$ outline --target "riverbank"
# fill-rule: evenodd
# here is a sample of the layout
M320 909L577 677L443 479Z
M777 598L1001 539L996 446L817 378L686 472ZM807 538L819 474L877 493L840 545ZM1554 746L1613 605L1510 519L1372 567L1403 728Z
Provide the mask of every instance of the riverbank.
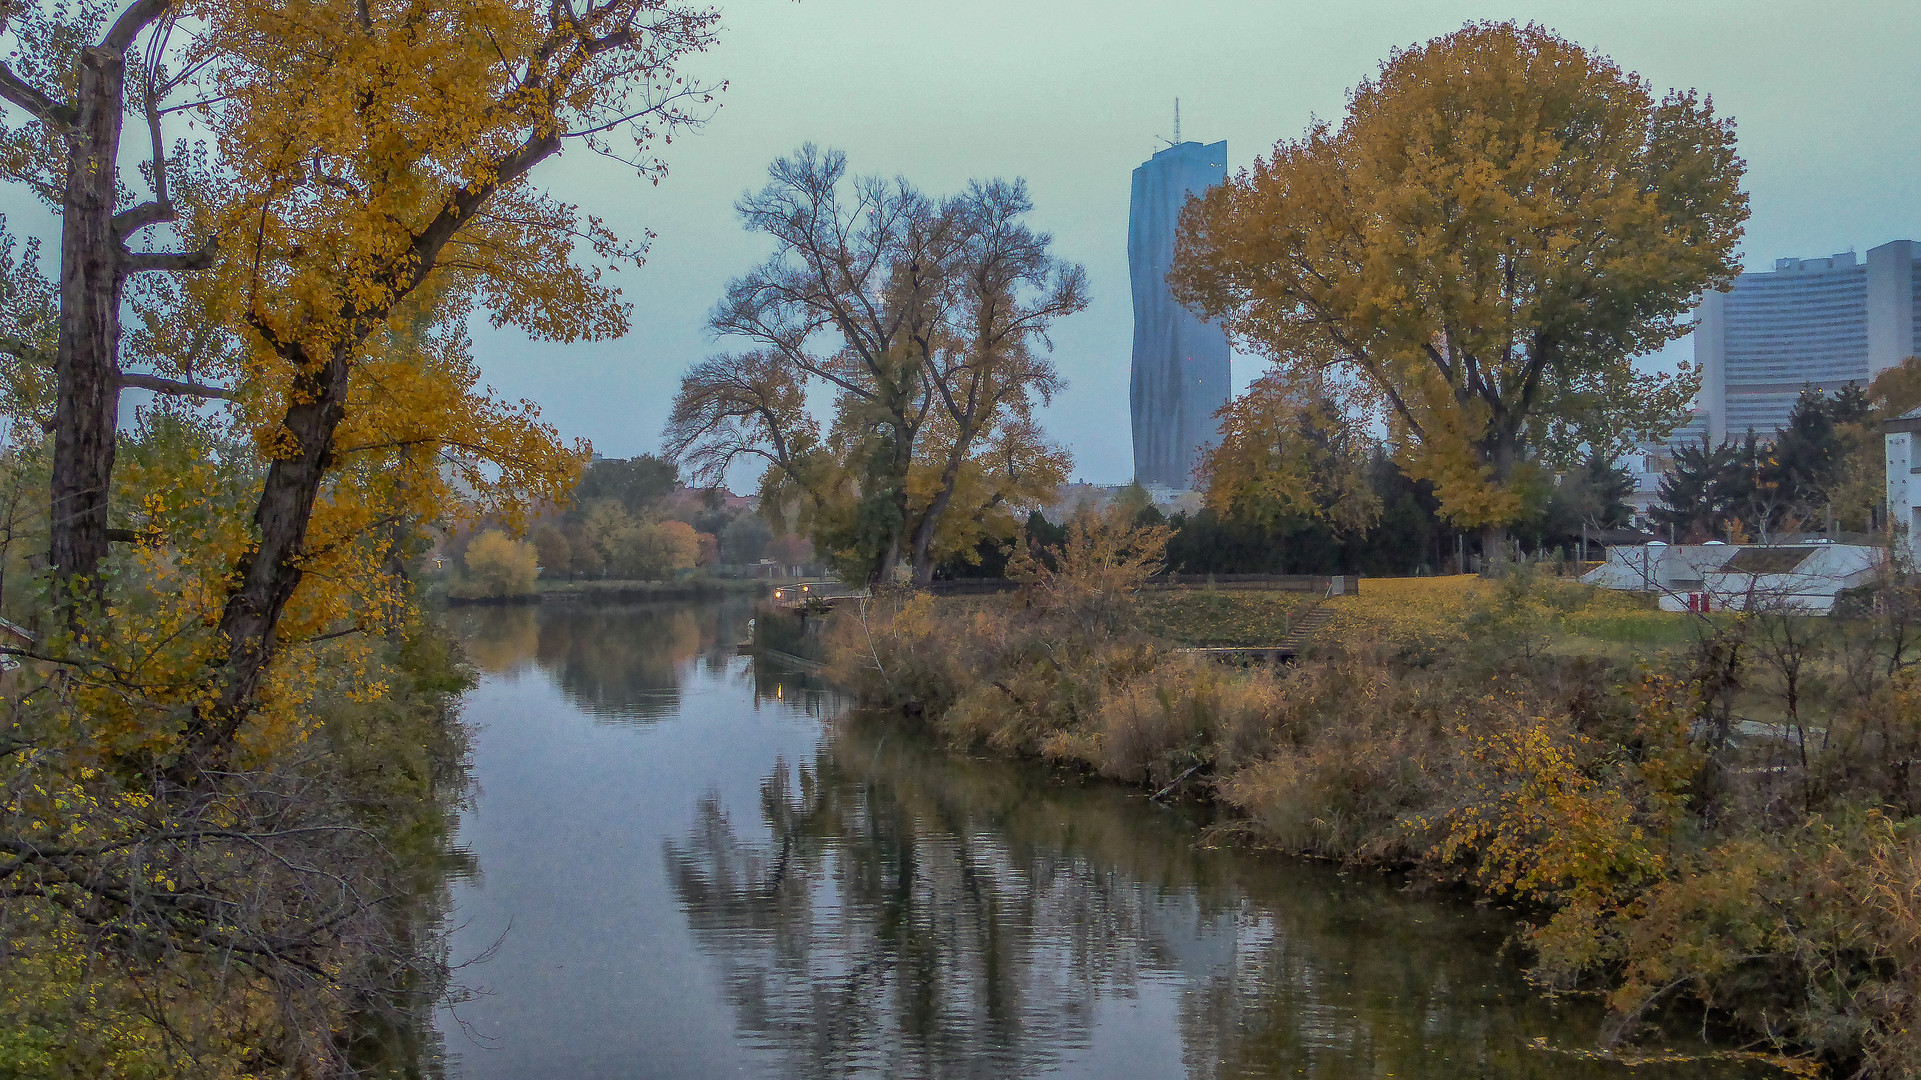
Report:
M299 731L276 742L257 739L217 786L184 793L133 768L103 766L98 751L62 744L40 718L47 694L14 702L12 733L38 735L35 752L9 755L4 815L16 857L5 868L8 902L0 916L0 1076L32 1080L79 1077L417 1076L439 1074L430 1013L450 988L445 944L446 876L463 858L449 846L455 813L468 792L467 737L458 702L474 674L454 643L432 620L420 620L351 654L338 642L314 650L337 678L287 714ZM119 912L93 894L121 902Z
M1083 769L1171 798L1214 800L1238 815L1230 829L1248 842L1361 867L1397 868L1533 911L1518 935L1541 991L1602 993L1614 1018L1603 1045L1628 1057L1647 1018L1678 1007L1700 1010L1740 1051L1792 1071L1823 1065L1869 1077L1909 1076L1921 1065L1921 1026L1909 1023L1921 995L1921 850L1909 825L1920 795L1902 764L1921 752L1921 709L1907 620L1921 608L1911 584L1889 581L1885 609L1863 625L1758 613L1709 619L1652 612L1632 598L1518 572L1497 584L1471 579L1370 580L1343 602L1306 657L1289 669L1234 669L1189 657L1142 631L1138 598L1124 581L1068 578L1042 573L1023 594L951 604L923 596L894 599L828 628L832 674L869 706L909 717L951 743Z
M452 622L486 677L468 697L477 793L458 834L476 869L455 884L453 959L488 956L468 974L490 990L443 1016L451 1074L481 1080L640 1074L665 1080L890 1074L912 1066L925 1076L1414 1077L1432 1080L1732 1080L1752 1074L1740 1064L1663 1064L1635 1070L1562 1052L1591 1045L1604 1020L1595 1002L1531 996L1503 946L1505 913L1399 888L1394 880L1206 840L1211 811L1151 804L1127 788L1036 763L952 751L888 718L843 711L843 696L778 664L735 654L754 610L745 603L463 609Z
M510 596L466 595L455 587L441 588L433 595L447 606L489 606L558 603L586 603L652 601L706 600L740 596L766 596L780 583L766 579L719 578L698 575L671 581L584 580L576 581L542 581L534 593Z

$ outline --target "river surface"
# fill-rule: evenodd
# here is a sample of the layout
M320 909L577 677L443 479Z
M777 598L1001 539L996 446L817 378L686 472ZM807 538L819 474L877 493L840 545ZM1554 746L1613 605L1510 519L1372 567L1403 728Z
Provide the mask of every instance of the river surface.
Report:
M752 611L745 603L462 609L452 619L485 678L466 700L477 787L458 834L476 869L454 885L454 978L470 995L439 1018L452 1075L477 1080L757 1077L1176 1077L1673 1078L1741 1075L1693 1064L1626 1068L1561 1052L1592 1046L1600 1017L1591 1002L1547 1003L1531 995L1501 947L1513 924L1498 912L1414 896L1386 881L1276 856L1215 848L1194 819L1111 785L1067 780L1037 768L946 753L888 723L842 719L843 702L807 678L734 653Z

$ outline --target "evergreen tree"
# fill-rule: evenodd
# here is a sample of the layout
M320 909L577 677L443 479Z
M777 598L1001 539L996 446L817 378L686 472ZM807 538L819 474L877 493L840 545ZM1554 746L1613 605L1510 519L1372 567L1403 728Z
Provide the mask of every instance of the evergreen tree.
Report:
M1786 424L1775 441L1770 480L1778 485L1783 502L1796 508L1821 499L1834 476L1840 452L1830 401L1820 390L1808 386L1802 390Z
M1582 506L1589 512L1587 523L1605 528L1623 528L1630 522L1632 510L1627 500L1634 494L1635 484L1632 474L1598 452L1593 452L1588 458L1579 474L1589 501Z
M1729 514L1726 498L1730 473L1734 469L1736 450L1732 444L1712 445L1705 436L1698 443L1675 446L1673 467L1660 479L1659 501L1650 512L1656 522L1669 528L1676 540L1696 540L1718 537L1725 529Z

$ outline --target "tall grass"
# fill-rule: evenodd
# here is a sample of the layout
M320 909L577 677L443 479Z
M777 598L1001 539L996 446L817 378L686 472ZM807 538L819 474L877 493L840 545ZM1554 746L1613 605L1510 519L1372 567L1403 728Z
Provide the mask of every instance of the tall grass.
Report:
M1803 1072L1817 1062L1846 1075L1889 1079L1921 1072L1921 843L1914 819L1921 807L1921 587L1890 572L1871 617L1846 625L1767 611L1702 619L1657 612L1641 601L1520 572L1497 582L1461 578L1366 583L1360 596L1333 601L1337 615L1308 656L1285 670L1227 668L1181 655L1139 629L1134 595L1109 581L1096 600L1068 585L1017 594L951 611L925 595L886 601L828 628L836 673L873 705L914 717L956 743L1078 767L1171 797L1214 799L1234 809L1254 842L1354 865L1399 867L1517 903L1532 915L1519 936L1544 991L1602 990L1616 1015L1610 1041L1626 1047L1652 1014L1689 1000L1776 1065ZM1778 719L1787 737L1754 736L1758 716Z

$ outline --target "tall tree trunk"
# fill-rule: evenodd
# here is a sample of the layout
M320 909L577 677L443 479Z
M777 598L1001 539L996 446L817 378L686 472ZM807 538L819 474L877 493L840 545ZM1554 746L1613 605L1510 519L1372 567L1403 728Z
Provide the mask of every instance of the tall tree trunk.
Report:
M910 500L908 478L912 463L913 432L902 423L894 422L892 426L892 459L889 463L889 483L888 502L891 511L886 545L871 585L893 586L897 567L909 538L908 525L908 506Z
M257 544L240 561L234 574L238 584L224 605L218 630L227 647L218 697L196 716L184 744L189 763L217 766L241 725L257 705L260 688L276 650L275 633L280 616L303 578L301 562L313 510L331 463L336 431L345 414L352 346L342 344L319 370L306 369L302 355L287 357L302 372L291 389L283 426L295 441L295 453L272 461L253 517L259 532Z
M871 586L889 587L893 585L908 536L907 521L908 496L905 472L890 478L892 489L888 497L889 520L886 526L887 535Z
M934 567L931 561L931 543L937 528L938 517L944 510L949 498L946 491L937 496L935 502L917 523L911 540L912 580L916 586L924 586L930 583Z
M1496 566L1507 561L1507 550L1508 534L1506 526L1501 524L1485 525L1482 531L1481 544L1482 574L1487 575L1497 573Z
M931 543L937 531L939 522L951 504L953 494L957 485L959 469L959 455L955 455L943 476L940 490L917 522L912 538L913 582L918 586L924 586L931 582L933 567L931 560Z
M1496 429L1485 452L1490 466L1492 484L1505 486L1513 477L1521 457L1518 434L1512 431ZM1507 561L1508 521L1487 523L1483 525L1481 541L1482 574L1498 573L1495 567Z
M113 222L124 88L124 54L119 50L94 46L81 51L77 125L69 140L61 251L61 301L56 358L57 389L51 495L50 560L57 584L70 588L83 579L88 590L97 593L99 569L106 558L110 483L114 463L118 397L117 354L123 269L120 244Z

